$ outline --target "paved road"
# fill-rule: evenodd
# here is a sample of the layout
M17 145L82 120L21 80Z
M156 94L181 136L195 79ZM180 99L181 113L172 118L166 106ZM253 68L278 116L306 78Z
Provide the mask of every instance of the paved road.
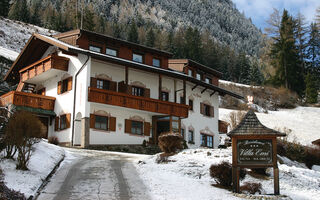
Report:
M140 178L133 164L137 160L129 155L125 155L117 154L86 150L70 150L69 156L67 155L65 160L47 185L42 191L37 200L76 200L97 199L102 200L106 199L111 200L130 200L141 199L146 200L151 199L147 193L147 189Z

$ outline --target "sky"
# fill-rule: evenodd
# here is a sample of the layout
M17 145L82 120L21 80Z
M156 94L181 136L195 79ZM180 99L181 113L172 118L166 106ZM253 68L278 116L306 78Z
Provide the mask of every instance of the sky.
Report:
M320 6L320 0L232 0L235 4L237 8L240 12L244 12L245 16L248 18L250 17L253 23L259 28L263 31L263 30L267 25L266 21L269 17L272 12L273 12L273 7L281 11L286 8L291 15L295 15L299 12L304 15L308 23L310 23L314 20L316 8Z

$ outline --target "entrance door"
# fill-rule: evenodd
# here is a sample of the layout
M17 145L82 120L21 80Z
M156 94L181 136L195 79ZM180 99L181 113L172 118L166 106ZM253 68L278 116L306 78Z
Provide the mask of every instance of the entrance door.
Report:
M180 133L181 124L180 126L181 121L178 117L172 116L154 116L153 119L153 124L155 124L155 129L153 130L155 134L154 135L154 140L157 145L158 141L158 137L163 133L171 132L175 132Z

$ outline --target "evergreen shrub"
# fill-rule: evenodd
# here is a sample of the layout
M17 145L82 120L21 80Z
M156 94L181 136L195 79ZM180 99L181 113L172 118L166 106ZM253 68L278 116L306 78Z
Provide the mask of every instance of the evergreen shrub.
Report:
M211 165L210 170L210 175L213 179L214 178L218 185L220 185L226 187L231 187L232 183L232 168L231 164L226 161L216 165ZM240 169L240 175L239 179L241 180L245 178L246 174L246 171L242 169Z
M183 139L181 135L177 133L164 133L158 137L159 142L158 144L160 148L164 153L168 154L177 153L175 152L179 149L183 149Z

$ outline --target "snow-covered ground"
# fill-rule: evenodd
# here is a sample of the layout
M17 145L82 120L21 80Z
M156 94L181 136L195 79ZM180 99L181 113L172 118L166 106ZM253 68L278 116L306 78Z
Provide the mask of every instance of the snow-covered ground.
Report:
M0 56L2 56L14 61L15 60L13 51L14 52L20 52L26 43L33 33L39 33L45 35L47 35L56 34L57 32L40 27L30 24L25 23L18 21L11 20L3 18L0 18ZM4 51L7 49L9 51Z
M8 188L13 189L22 193L28 198L30 196L34 196L38 189L46 178L56 165L63 157L65 153L64 149L55 145L50 144L43 140L38 143L34 145L34 149L30 160L28 165L29 171L16 170L16 161L5 159L0 161L0 165L3 171L4 175L4 182Z
M209 169L212 164L216 164L225 161L231 162L232 155L230 147L229 149L189 149L169 158L173 161L166 164L156 164L156 156L151 156L144 160L145 164L137 164L137 168L143 180L148 187L151 193L152 199L160 200L165 199L189 200L198 199L208 200L221 199L239 199L232 192L212 186L215 182L209 175ZM294 165L292 161L289 161L291 166L284 164L279 164L280 176L280 193L287 196L292 199L299 200L310 199L319 199L320 193L320 172L308 169ZM261 182L264 194L273 194L273 176L268 180L257 179L247 174L245 179L241 183L249 181Z
M300 143L304 145L311 145L311 142L315 140L320 138L320 108L312 107L298 107L294 109L281 109L278 111L268 111L268 114L262 113L256 113L257 116L261 123L270 128L275 129L282 131L286 128L287 130L291 130L288 139L291 141L295 140ZM219 120L229 121L229 115L233 110L229 109L225 109L219 108Z

